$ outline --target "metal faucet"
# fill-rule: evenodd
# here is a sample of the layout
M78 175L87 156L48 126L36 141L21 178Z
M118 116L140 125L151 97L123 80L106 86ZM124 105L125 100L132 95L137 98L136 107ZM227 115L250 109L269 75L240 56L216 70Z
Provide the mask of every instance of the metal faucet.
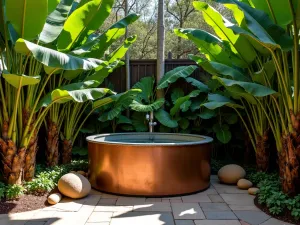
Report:
M149 132L152 133L153 131L154 126L158 125L157 124L156 122L153 122L154 117L153 112L152 110L150 113L151 114L146 114L146 118L148 122L149 120Z

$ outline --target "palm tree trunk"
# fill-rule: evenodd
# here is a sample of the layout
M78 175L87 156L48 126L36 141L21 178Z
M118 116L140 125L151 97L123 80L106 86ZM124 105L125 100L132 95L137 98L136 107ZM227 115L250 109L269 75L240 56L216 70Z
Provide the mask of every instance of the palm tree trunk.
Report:
M12 140L8 139L7 138L8 122L6 121L5 120L2 129L2 137L4 138L0 138L0 152L2 156L3 168L3 174L4 178L8 184L21 184L22 182L22 177L24 161L26 152L26 148L22 148L18 150L16 145Z
M297 190L296 184L299 183L299 159L297 159L296 150L299 146L296 149L294 146L292 135L288 134L290 135L284 136L282 138L282 149L279 153L278 151L279 162L280 176L282 184L282 188L285 193L291 195L297 194L296 193L296 188Z
M63 142L63 146L62 159L62 163L65 164L71 163L72 157L72 145L73 145L71 140L69 140L65 139Z
M268 170L269 166L269 158L270 154L268 144L267 146L268 138L268 132L266 131L263 136L259 136L257 137L256 150L256 162L258 171L265 172Z
M24 169L24 180L26 181L30 181L34 178L36 162L36 154L38 150L37 144L38 140L38 131L36 130L34 130L34 132L29 142L26 153ZM24 109L23 112L23 116L24 126L26 126L27 125L30 113L30 112ZM35 119L35 117L33 117L32 121L33 121L30 125L30 130L32 130Z
M58 153L59 134L57 124L51 121L49 121L48 128L47 140L46 159L47 166L52 167L58 165L59 154Z

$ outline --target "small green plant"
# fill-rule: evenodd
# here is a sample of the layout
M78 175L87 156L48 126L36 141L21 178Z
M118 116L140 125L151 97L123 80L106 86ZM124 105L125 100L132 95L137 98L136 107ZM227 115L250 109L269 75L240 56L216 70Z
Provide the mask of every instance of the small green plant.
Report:
M272 214L277 215L281 213L282 213L286 206L286 201L288 197L282 192L273 191L269 198L266 200L266 204Z
M42 194L48 192L49 192L55 187L55 183L53 179L53 178L50 177L48 173L43 172L43 173L40 174L34 179L30 182L26 183L26 186L25 186L28 193Z
M0 199L4 197L5 195L5 193L6 187L4 183L0 182Z
M6 194L6 199L10 200L15 199L17 199L23 195L24 195L25 189L23 186L16 184L12 185L8 185L5 192Z
M268 174L264 172L255 172L257 173L252 173L248 176L251 181L255 184L257 185L258 184L262 181L267 180L273 181L277 181L278 179L278 175L276 174Z

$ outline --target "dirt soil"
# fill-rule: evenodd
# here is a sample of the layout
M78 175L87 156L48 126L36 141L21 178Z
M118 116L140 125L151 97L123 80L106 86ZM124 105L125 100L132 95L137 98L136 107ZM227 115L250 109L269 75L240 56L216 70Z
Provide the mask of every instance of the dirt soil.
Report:
M40 196L30 195L25 195L16 200L6 200L2 199L0 202L0 214L15 213L23 212L28 211L44 208L44 207L48 206L47 199L48 194L45 194Z
M258 202L258 198L257 196L254 200L255 205L261 210L267 214L279 220L293 224L298 225L300 225L300 221L298 221L292 217L290 211L286 209L283 213L279 215L275 215L271 214L269 210L266 205L259 204Z

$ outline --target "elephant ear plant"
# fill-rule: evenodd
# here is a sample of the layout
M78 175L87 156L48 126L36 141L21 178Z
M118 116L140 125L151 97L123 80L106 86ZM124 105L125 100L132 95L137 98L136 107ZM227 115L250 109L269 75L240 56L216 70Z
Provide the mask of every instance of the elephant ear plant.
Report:
M189 29L174 30L179 36L192 40L198 47L201 53L205 55L205 59L193 57L205 70L212 74L212 78L217 80L223 85L233 98L239 100L247 117L246 122L231 99L209 98L209 102L204 105L209 108L214 108L224 106L234 107L241 118L248 131L258 158L257 163L266 163L268 156L261 149L267 146L268 130L272 131L278 152L280 173L283 191L291 195L295 194L299 180L299 163L300 157L299 148L299 111L300 107L299 94L299 24L300 2L295 0L270 1L266 0L259 1L249 0L241 2L236 0L215 0L231 10L234 17L235 23L229 21L206 3L195 1L193 6L203 13L205 21L213 27L218 37L201 30ZM265 170L267 165L259 166Z
M11 0L7 1L1 0L0 11L0 68L1 72L0 85L0 123L2 130L0 140L0 150L4 167L3 174L7 183L12 184L21 183L24 178L27 182L34 177L37 146L38 132L50 108L59 104L64 104L71 101L81 103L99 100L93 103L93 110L115 100L112 96L101 99L107 94L117 95L107 89L98 87L102 80L114 67L118 65L122 50L127 49L129 45L127 39L125 48L119 48L111 59L100 59L106 49L115 40L114 31L118 36L124 33L124 23L111 28L101 36L94 33L101 25L109 14L113 4L113 0L99 0L81 1L79 4L70 0L63 0L58 4L58 0L42 0L38 1L32 0ZM70 84L77 74L83 73L94 77L75 84ZM57 161L57 152L47 152L48 159ZM67 75L74 75L71 81L63 81ZM138 16L133 16L133 22ZM66 88L66 84L72 85ZM132 37L129 42L136 38ZM63 111L67 109L62 106ZM62 120L58 117L59 123ZM46 90L50 94L45 94Z
M194 66L182 66L174 69L166 73L155 88L155 81L153 77L147 77L143 78L137 83L132 88L141 89L142 93L138 94L137 97L130 106L132 110L142 114L133 114L132 123L136 130L141 131L146 131L147 127L145 124L145 113L154 112L154 117L163 125L169 128L176 128L178 125L177 121L173 119L171 115L161 107L165 104L165 97L157 99L157 95L156 94L158 90L167 88L165 92L165 96L167 94L169 86L180 78L186 78L190 76L194 71L198 67ZM193 97L197 96L197 93L193 93Z

